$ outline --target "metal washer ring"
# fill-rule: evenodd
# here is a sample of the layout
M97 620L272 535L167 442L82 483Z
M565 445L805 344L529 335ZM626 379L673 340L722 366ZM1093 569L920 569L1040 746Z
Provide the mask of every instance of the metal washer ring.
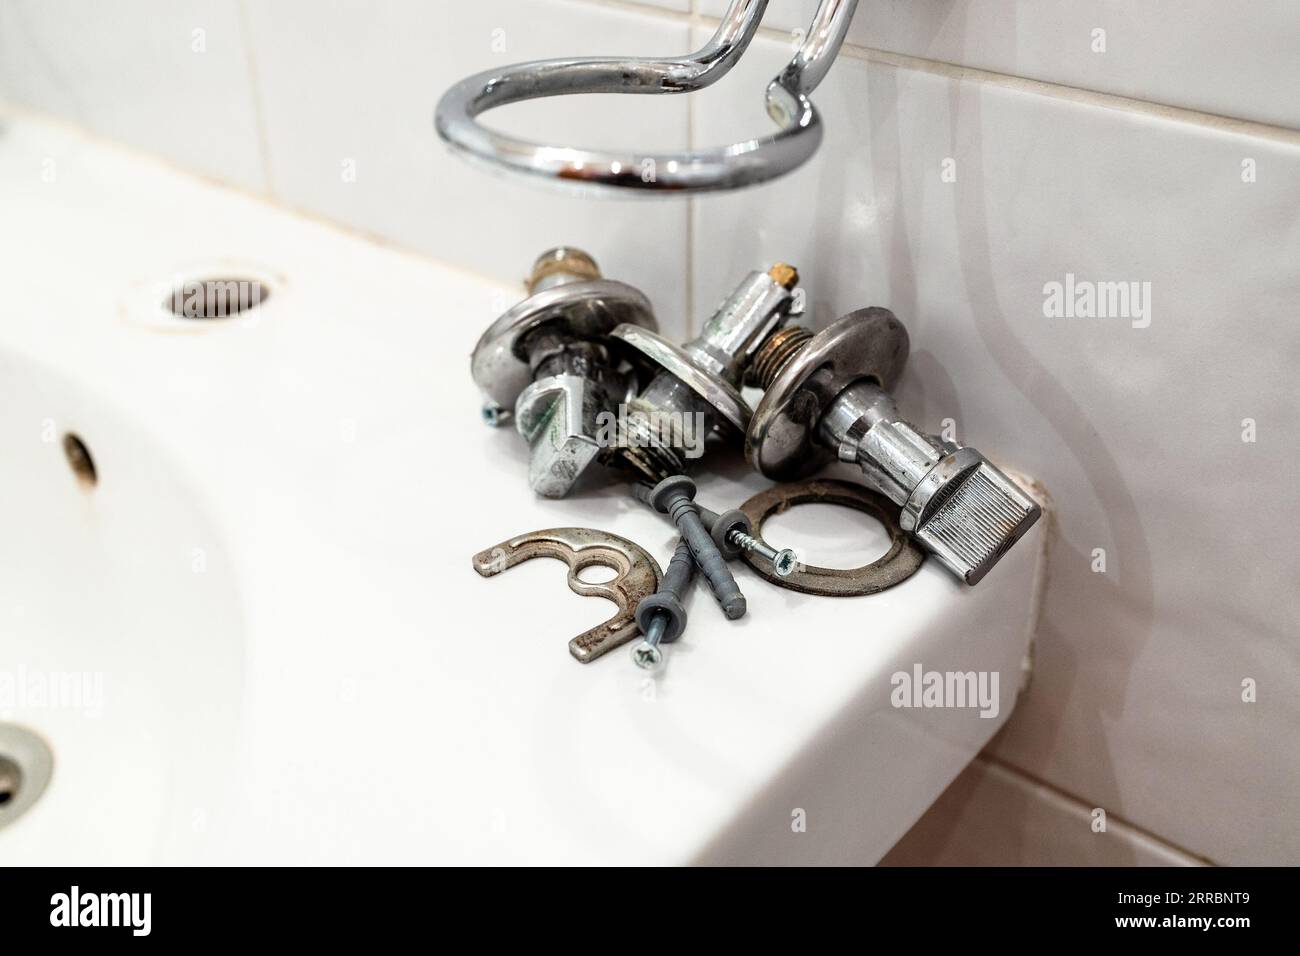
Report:
M658 329L650 303L640 291L622 282L602 278L568 283L534 293L505 312L480 337L471 356L471 375L483 394L502 407L512 409L521 392L532 382L532 370L520 347L530 333L546 325L555 325L558 330L575 338L599 340L620 324Z
M697 364L685 350L648 328L626 323L613 329L609 337L637 351L659 369L668 371L717 411L723 421L741 435L745 434L753 414L740 392L727 381Z
M781 369L764 394L749 423L745 441L746 455L757 470L775 481L791 481L811 475L835 457L832 451L817 441L818 423L839 394L856 381L869 378L888 391L893 388L903 370L910 348L905 326L887 309L872 307L848 313L814 336Z
M861 485L834 479L813 479L804 482L777 485L751 497L739 508L753 523L755 534L761 536L762 525L770 516L783 513L798 504L817 503L834 504L856 509L880 521L890 535L891 547L885 555L870 564L855 569L833 569L801 565L787 577L777 576L770 561L752 552L744 552L741 557L754 571L769 582L798 592L833 597L869 595L893 587L914 575L924 561L924 553L899 526L897 519L898 508L886 498Z

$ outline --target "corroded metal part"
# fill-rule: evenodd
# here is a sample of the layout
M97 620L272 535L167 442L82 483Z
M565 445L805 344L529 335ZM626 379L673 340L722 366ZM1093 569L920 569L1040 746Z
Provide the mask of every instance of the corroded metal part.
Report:
M563 527L536 531L514 537L474 555L472 561L475 571L485 577L491 577L525 561L540 557L550 557L563 561L569 566L568 583L570 589L579 595L601 597L614 602L619 610L614 617L569 641L570 654L581 663L587 663L632 639L639 631L635 616L636 605L658 589L661 571L655 559L637 544L623 537L599 529ZM609 567L617 573L612 580L596 583L583 582L579 577L580 571L592 566Z
M891 547L885 555L870 564L855 569L830 569L802 564L787 576L779 575L770 560L752 552L745 552L740 556L758 574L773 584L804 593L826 596L855 596L873 594L898 584L910 577L918 570L924 559L924 553L900 527L897 519L898 507L883 496L857 484L831 479L814 479L805 482L777 485L750 498L740 508L760 535L764 521L799 504L818 503L839 505L856 509L880 521L890 535Z
M627 284L608 279L592 279L544 288L508 310L484 332L474 350L471 361L472 377L485 396L502 408L512 409L519 395L533 379L525 346L530 335L547 326L575 339L599 339L620 324L656 329L657 325L649 302L642 293Z
M542 497L559 498L566 496L601 450L599 439L599 416L605 409L606 396L598 383L582 376L563 374L539 379L522 392L516 404L515 418L518 431L530 445L529 482L532 489Z
M745 432L753 412L738 390L715 371L704 367L684 348L677 346L648 328L624 323L611 331L610 337L636 350L658 367L667 371L684 383L718 413L723 421L742 436Z
M870 380L887 390L893 388L904 367L909 349L908 334L900 321L885 308L868 308L849 313L793 351L773 375L754 414L746 436L746 455L758 471L775 480L792 480L811 474L832 459L834 455L817 441L817 429L823 415L839 395L857 380Z

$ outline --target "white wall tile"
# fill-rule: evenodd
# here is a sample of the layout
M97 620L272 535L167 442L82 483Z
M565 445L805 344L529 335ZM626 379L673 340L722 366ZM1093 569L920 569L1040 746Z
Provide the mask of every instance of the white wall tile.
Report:
M852 44L1230 116L1300 129L1300 99L1296 95L1294 68L1300 41L1300 4L1287 0L1042 0L1030 3L1013 0L861 0L849 37ZM808 26L818 0L772 0L763 23L768 27L789 30ZM727 7L727 0L699 0L699 11L716 17ZM1092 51L1094 29L1106 30L1104 54Z
M800 266L819 322L866 304L892 307L911 330L913 354L900 391L904 410L926 426L954 417L962 440L1044 481L1059 514L1034 682L995 751L1002 759L1179 845L1225 863L1300 863L1300 832L1265 822L1290 817L1300 797L1300 701L1286 689L1300 683L1299 602L1293 557L1300 428L1288 382L1300 357L1294 302L1300 300L1300 145L1014 89L846 58L813 97L826 114L827 138L813 163L774 185L695 201L696 301L710 304L754 264L781 258ZM717 144L765 130L760 91L770 63L785 57L784 45L763 40L755 58L696 100L697 141ZM1090 280L1152 283L1151 327L1137 330L1128 319L1047 319L1043 287L1069 273ZM1240 681L1259 680L1259 702L1242 703ZM1242 443L1244 418L1258 422L1259 441ZM1090 570L1094 548L1107 550L1106 573ZM1242 182L1243 160L1254 159L1258 181ZM956 183L941 180L942 163L956 160Z
M498 0L472 3L371 3L276 0L249 5L260 85L265 105L275 197L473 270L504 278L523 277L537 253L562 242L582 246L595 256L606 275L639 285L651 299L664 329L683 329L686 309L685 203L589 199L493 175L450 154L433 133L432 114L439 96L455 82L475 72L522 60L567 55L685 53L690 35L686 22L627 9L552 0ZM688 140L687 105L683 97L587 97L517 104L485 118L492 124L544 141L621 148L682 148ZM356 164L354 182L342 175L348 162ZM422 304L435 317L437 303Z
M879 864L887 866L1199 866L1204 862L1135 829L1117 817L1107 816L1104 830L1094 829L1094 809L1033 781L1004 766L981 758L969 766Z
M69 0L4 0L0 4L0 89L13 104L64 118L112 139L162 155L192 170L251 189L265 186L247 54L237 0L122 0L112 3L88 3Z
M692 0L617 0L625 5L633 4L663 9L679 13L690 13ZM589 3L600 4L606 2L606 0L584 0Z

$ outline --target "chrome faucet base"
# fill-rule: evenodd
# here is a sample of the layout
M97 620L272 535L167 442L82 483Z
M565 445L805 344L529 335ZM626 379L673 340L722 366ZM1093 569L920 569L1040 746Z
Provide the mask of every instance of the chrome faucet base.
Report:
M676 425L692 415L700 424L696 432L738 442L748 427L753 412L738 391L751 361L766 339L795 313L798 303L793 291L798 282L797 269L779 262L766 272L752 272L729 294L695 338L679 347L648 330L628 325L618 326L609 337L624 346L629 358L649 367L650 382L630 404L639 423L639 439L619 452L625 464L653 483L684 471L684 458L698 457L704 448L695 448L695 454L685 455L675 431L684 431Z
M874 380L887 390L895 386L905 366L911 344L905 327L889 310L872 307L852 313L815 336L794 326L787 331L803 332L783 364L766 369L766 375L755 383L766 390L746 433L745 455L757 470L776 481L794 481L811 475L834 459L834 450L818 441L817 430L823 415L849 385L864 378Z
M621 325L610 332L610 338L640 352L643 357L681 381L712 408L726 425L731 427L738 436L744 434L752 415L752 410L736 388L695 361L687 351L648 329L630 325Z
M566 496L602 451L599 437L600 415L625 398L636 386L635 376L608 352L606 335L621 324L633 328L657 328L648 299L632 286L602 278L594 259L574 247L561 247L544 252L534 263L527 285L530 295L496 320L480 338L471 358L471 374L485 397L482 413L485 423L497 427L512 418L530 449L529 484L538 495L555 498Z
M755 358L755 365L765 366L765 394L754 414L746 439L747 457L763 474L780 481L804 476L834 458L857 465L870 485L902 508L898 525L968 585L976 584L1040 517L1041 507L977 451L925 434L900 417L889 389L902 371L909 350L906 329L887 309L871 308L846 315L816 335L770 340L767 350L780 353L780 362L765 362L766 354Z
M580 339L598 339L622 323L652 329L657 328L651 304L640 291L625 283L604 279L593 279L555 285L532 294L500 316L481 336L472 354L471 371L473 379L487 398L503 409L512 410L520 394L534 380L524 341L535 331L553 325L563 334Z

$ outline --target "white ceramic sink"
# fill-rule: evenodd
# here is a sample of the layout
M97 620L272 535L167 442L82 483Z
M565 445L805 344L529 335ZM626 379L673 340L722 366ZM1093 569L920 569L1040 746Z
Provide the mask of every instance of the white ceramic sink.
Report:
M1032 628L1044 521L975 589L962 587L934 563L886 594L849 600L808 597L771 587L741 568L750 615L733 625L697 590L690 627L657 680L633 668L623 650L583 667L568 656L567 639L608 616L610 605L569 593L561 564L535 560L489 580L472 572L470 555L520 532L565 524L608 528L668 558L672 529L611 485L559 502L534 500L525 485L526 448L514 433L483 427L466 360L478 333L518 292L306 220L53 125L11 117L0 132L0 263L0 672L35 683L78 674L101 682L98 708L27 699L0 702L0 723L27 726L49 744L55 768L43 796L0 834L0 863L442 862L495 863L875 862L920 815L1011 713ZM999 713L891 707L891 674L918 665L937 671L998 671ZM162 310L162 292L179 277L264 276L271 298L243 317L205 323L179 319ZM823 561L853 527L858 559L885 540L865 520L813 509L771 525L770 537ZM704 503L732 507L766 484L734 460L700 483ZM63 454L64 433L79 435L96 463L97 484L83 488ZM42 178L43 159L56 159L57 181Z

